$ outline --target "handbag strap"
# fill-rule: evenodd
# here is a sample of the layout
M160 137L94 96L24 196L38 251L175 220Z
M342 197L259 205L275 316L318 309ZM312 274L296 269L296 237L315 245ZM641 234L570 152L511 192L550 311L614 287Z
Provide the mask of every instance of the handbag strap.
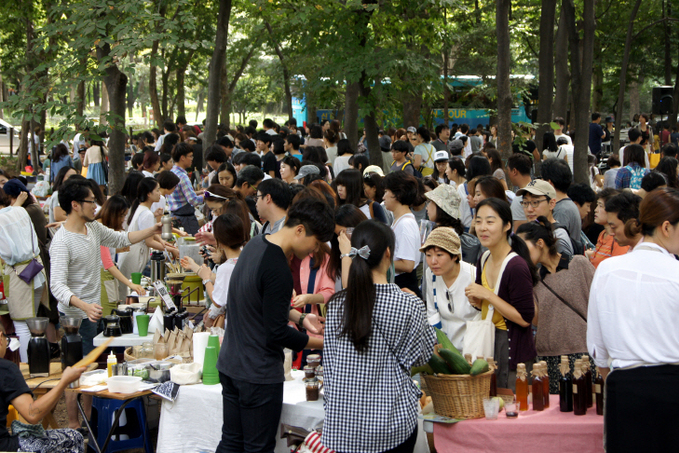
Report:
M553 290L544 280L545 279L541 279L542 282L545 287L555 296L568 307L573 311L581 318L586 322L587 322L587 318L584 316L577 310L568 302Z
M315 288L315 281L318 270L318 268L314 269L314 260L312 256L309 263L310 269L308 284L307 289L307 294L314 294ZM311 304L306 304L304 311L307 313L311 313Z

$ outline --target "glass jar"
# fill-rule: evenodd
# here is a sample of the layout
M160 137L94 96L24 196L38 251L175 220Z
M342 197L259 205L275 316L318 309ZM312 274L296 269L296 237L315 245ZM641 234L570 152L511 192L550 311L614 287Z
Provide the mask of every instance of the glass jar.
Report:
M308 365L303 368L305 375L304 379L313 379L316 377L316 373L314 367Z
M157 343L154 345L153 354L153 358L155 358L155 360L161 360L165 359L168 355L168 348L166 343Z
M154 346L152 342L144 342L142 345L140 352L140 356L136 358L144 358L153 359L154 357Z
M314 369L320 365L321 363L321 356L318 354L311 354L307 356L307 365L313 367Z
M306 395L306 401L318 401L319 397L320 387L318 379L305 379Z

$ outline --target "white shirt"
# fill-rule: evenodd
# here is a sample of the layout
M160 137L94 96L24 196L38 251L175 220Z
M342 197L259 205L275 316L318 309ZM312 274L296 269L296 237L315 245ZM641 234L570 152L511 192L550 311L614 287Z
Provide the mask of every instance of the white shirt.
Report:
M164 139L167 134L162 134L158 139L155 145L154 151L159 152L163 144L164 140Z
M555 139L557 140L562 137L566 139L568 143L566 144L573 146L571 137L565 134L558 134L560 135L554 134L555 135Z
M38 238L29 215L23 207L16 207L10 206L0 210L0 257L6 264L10 266L33 259L40 254ZM34 288L38 288L44 284L45 280L44 272L39 272L34 279Z
M679 261L664 249L653 243L641 242L630 253L610 258L599 264L591 286L588 311L587 342L588 350L597 366L608 367L610 360L612 368L643 364L679 363L679 313L677 299L679 292Z
M432 282L434 276L429 268L425 270L427 315L430 325L441 323L441 329L448 337L456 348L462 351L464 344L464 335L466 331L466 322L474 319L479 312L473 308L465 294L465 288L470 284L475 282L476 274L476 267L461 260L459 275L451 286L447 287L442 277L437 276L436 281ZM435 307L433 289L436 287L438 311ZM453 308L452 312L448 306Z
M211 305L208 316L212 319L214 319L225 311L230 280L238 258L233 258L228 260L218 267L216 274L212 295L213 305Z
M419 265L421 258L421 253L419 250L421 243L419 227L412 213L407 213L394 222L392 228L396 239L394 255L394 260L408 260L414 262L414 269Z
M461 198L459 209L461 218L460 219L462 223L465 228L469 228L471 226L472 218L473 218L471 209L468 202L467 195L467 190L464 183L457 185L457 190Z

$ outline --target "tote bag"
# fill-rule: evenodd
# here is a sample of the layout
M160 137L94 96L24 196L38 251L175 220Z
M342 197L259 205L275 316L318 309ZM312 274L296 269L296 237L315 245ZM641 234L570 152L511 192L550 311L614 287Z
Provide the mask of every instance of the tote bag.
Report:
M463 355L467 354L471 354L472 358L481 357L494 357L495 326L492 320L494 313L494 309L493 305L489 304L486 319L482 319L482 312L478 313L474 320L467 321L465 334L463 344ZM512 251L504 260L497 279L495 290L496 296L498 291L504 269L509 261L517 255ZM485 263L491 252L485 252L482 258L479 272L482 272Z

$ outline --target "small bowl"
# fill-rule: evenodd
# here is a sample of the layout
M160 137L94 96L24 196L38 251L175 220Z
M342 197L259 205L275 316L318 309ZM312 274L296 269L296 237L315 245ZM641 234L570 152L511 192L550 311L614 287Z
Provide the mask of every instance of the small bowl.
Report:
M113 393L118 393L129 394L134 393L138 391L141 385L142 378L137 376L113 376L107 379L108 390Z

